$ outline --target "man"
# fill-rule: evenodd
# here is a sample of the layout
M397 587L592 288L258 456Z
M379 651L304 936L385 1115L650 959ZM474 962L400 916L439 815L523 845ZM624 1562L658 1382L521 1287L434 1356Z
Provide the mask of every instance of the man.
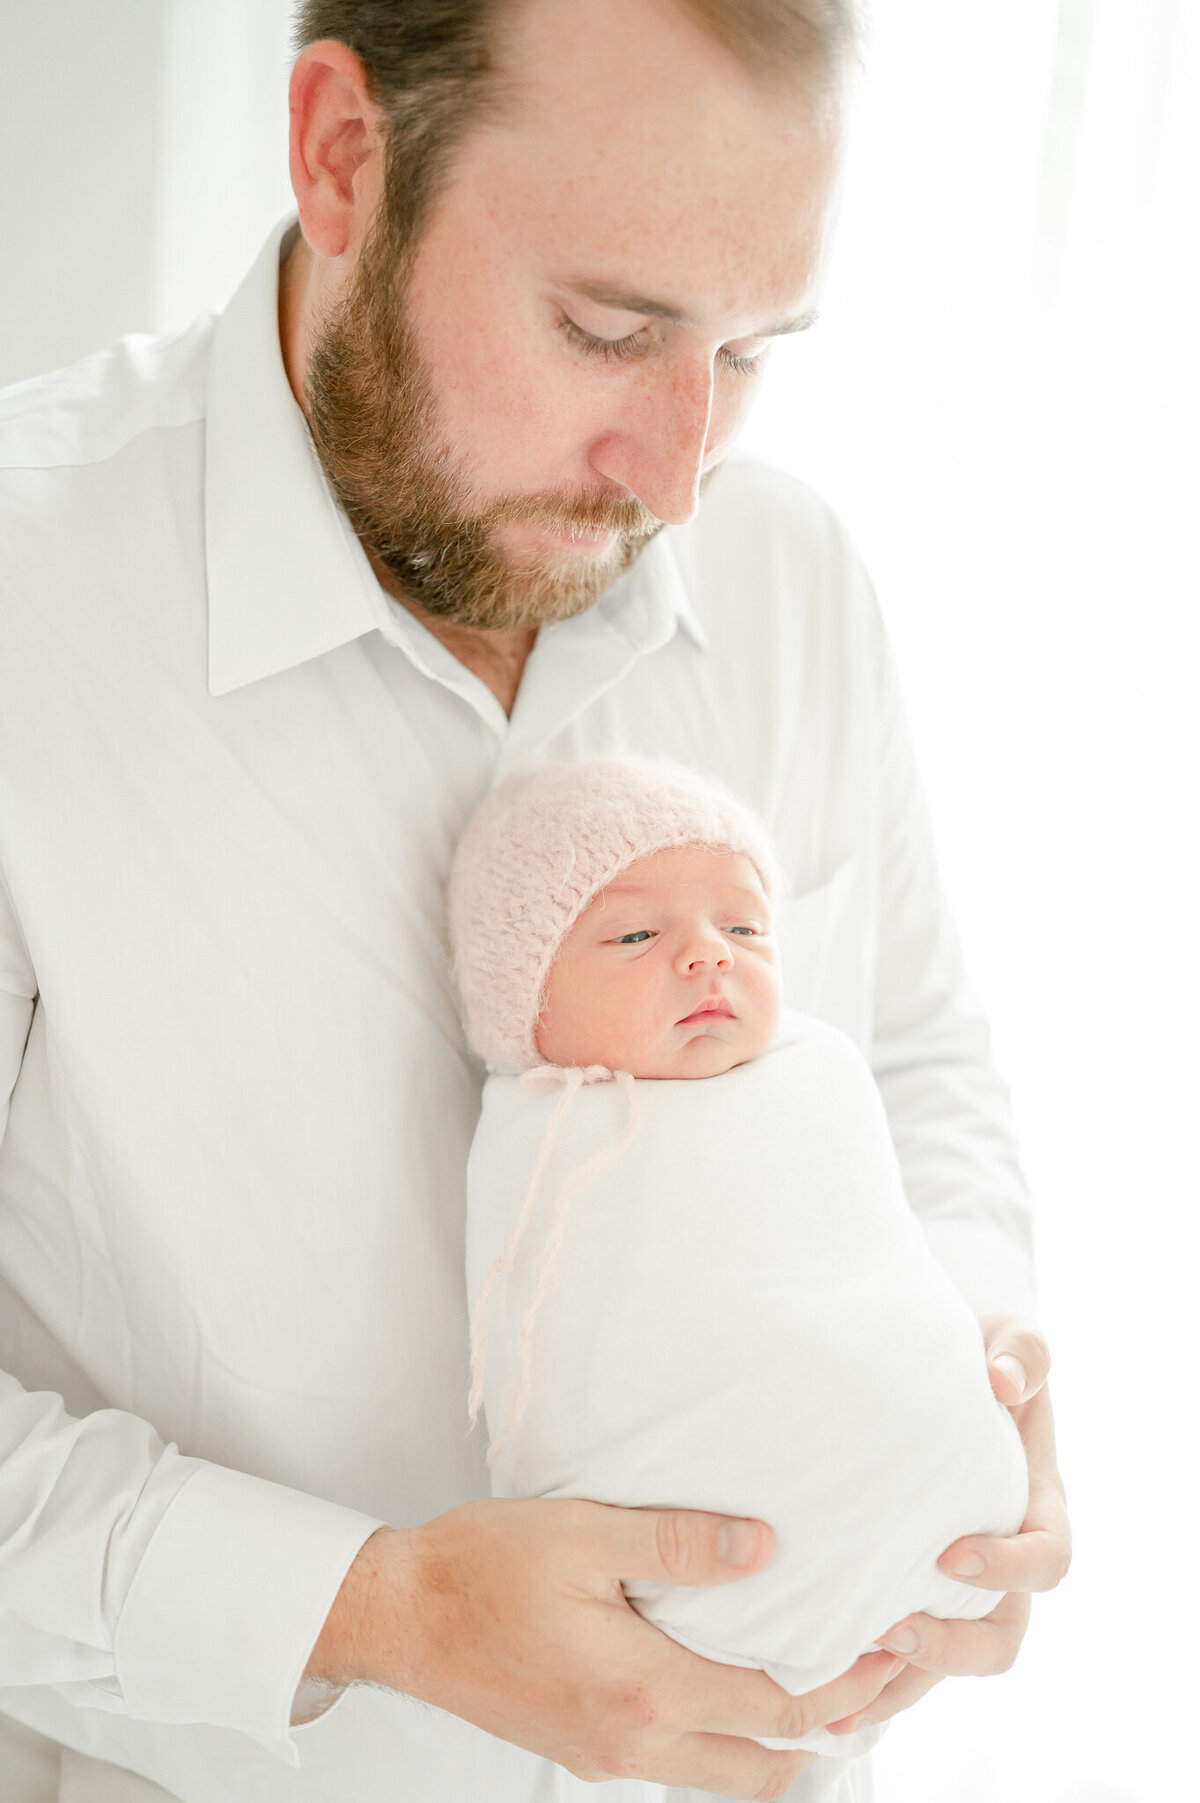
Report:
M697 498L728 454L771 339L812 320L836 175L840 99L853 22L833 0L309 0L292 87L292 167L300 229L276 233L224 317L160 345L134 341L8 400L3 435L3 1001L12 1109L0 1157L4 1284L0 1709L62 1752L61 1795L147 1796L139 1772L178 1798L569 1798L600 1778L626 1803L662 1793L821 1797L862 1795L862 1770L759 1743L905 1709L945 1673L997 1671L1016 1656L1033 1592L1057 1583L1069 1556L1010 1126L941 897L893 675L868 587L838 528L811 494L734 462ZM770 1528L683 1511L489 1500L480 1443L465 1434L462 1174L480 1086L453 1008L441 927L442 881L456 831L508 768L613 747L667 752L725 779L771 820L795 885L782 930L792 999L841 1025L871 1052L914 1208L980 1316L998 1396L1015 1411L1030 1454L1032 1497L1025 1533L956 1543L942 1563L998 1595L983 1623L905 1622L824 1691L790 1700L763 1675L699 1660L652 1629L623 1602L621 1579L732 1583L770 1560Z

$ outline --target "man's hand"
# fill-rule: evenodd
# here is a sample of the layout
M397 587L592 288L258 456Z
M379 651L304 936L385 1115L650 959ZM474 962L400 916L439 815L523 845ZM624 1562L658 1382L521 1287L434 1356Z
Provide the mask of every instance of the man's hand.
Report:
M943 1572L979 1588L1005 1593L992 1613L978 1621L945 1621L918 1613L892 1625L876 1644L903 1656L907 1665L868 1708L830 1726L836 1735L894 1716L920 1698L946 1675L988 1675L1008 1670L1015 1661L1030 1618L1030 1593L1054 1589L1066 1574L1071 1558L1071 1540L1063 1485L1057 1469L1052 1412L1046 1382L1051 1358L1045 1340L1030 1320L1013 1314L980 1317L993 1392L1010 1410L1021 1433L1029 1468L1029 1505L1020 1533L1008 1538L969 1536L956 1541L937 1561Z
M816 1754L761 1748L753 1737L792 1739L870 1705L903 1662L884 1651L866 1654L843 1676L805 1696L792 1698L762 1672L713 1663L683 1648L638 1615L622 1593L621 1580L644 1579L699 1587L735 1581L765 1567L773 1549L772 1531L762 1522L732 1522L703 1512L617 1508L585 1501L488 1499L465 1504L413 1530L380 1529L368 1540L348 1575L311 1658L308 1675L339 1684L368 1680L444 1708L591 1781L622 1777L761 1800L780 1798Z

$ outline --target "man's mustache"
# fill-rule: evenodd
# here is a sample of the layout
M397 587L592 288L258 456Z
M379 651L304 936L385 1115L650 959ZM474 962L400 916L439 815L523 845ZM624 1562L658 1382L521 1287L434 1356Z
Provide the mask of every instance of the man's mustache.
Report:
M487 510L488 524L511 521L587 536L611 531L631 542L650 537L660 529L662 522L638 501L601 495L570 498L550 495L503 498Z
M554 495L503 497L487 510L487 524L511 521L586 535L612 531L630 543L652 538L665 524L640 502L633 499L598 494L578 497ZM723 466L723 458L702 473L699 484L700 494L704 494Z

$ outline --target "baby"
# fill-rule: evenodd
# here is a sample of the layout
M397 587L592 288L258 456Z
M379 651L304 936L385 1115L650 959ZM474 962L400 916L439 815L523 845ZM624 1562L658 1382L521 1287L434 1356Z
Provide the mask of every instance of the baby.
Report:
M783 884L765 827L728 793L674 765L619 758L522 772L493 791L468 826L454 857L449 896L451 942L470 1043L491 1066L468 1168L467 1273L472 1319L472 1411L485 1407L495 1495L581 1497L616 1505L694 1508L767 1520L777 1536L771 1565L735 1585L705 1589L629 1583L625 1594L654 1625L708 1659L760 1668L795 1696L844 1672L892 1622L917 1609L944 1617L981 1617L997 1599L944 1576L935 1560L961 1534L1017 1532L1027 1503L1026 1461L1013 1420L991 1393L979 1324L932 1254L904 1195L883 1108L867 1063L849 1039L824 1023L783 1010L770 913ZM835 1738L821 1730L794 1744L844 1756L867 1750L878 1729Z

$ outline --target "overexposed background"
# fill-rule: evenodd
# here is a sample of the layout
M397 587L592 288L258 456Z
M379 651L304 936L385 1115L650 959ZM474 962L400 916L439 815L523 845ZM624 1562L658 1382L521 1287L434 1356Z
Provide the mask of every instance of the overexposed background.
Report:
M1200 406L1200 10L1189 0L875 1L873 41L861 90L839 243L820 327L779 349L744 443L814 482L846 517L875 574L904 674L951 893L1015 1099L1038 1209L1043 1320L1056 1354L1054 1392L1078 1549L1068 1583L1039 1602L1019 1665L1005 1678L948 1682L893 1727L877 1760L880 1803L1160 1803L1194 1793L1196 1760L1185 1739L1196 1693L1191 1545L1197 1411L1186 1358L1196 1267L1200 879L1194 822L1200 754L1200 464L1196 443ZM285 170L288 0L0 0L0 246L0 383L73 359L127 330L167 331L226 298L289 195Z

